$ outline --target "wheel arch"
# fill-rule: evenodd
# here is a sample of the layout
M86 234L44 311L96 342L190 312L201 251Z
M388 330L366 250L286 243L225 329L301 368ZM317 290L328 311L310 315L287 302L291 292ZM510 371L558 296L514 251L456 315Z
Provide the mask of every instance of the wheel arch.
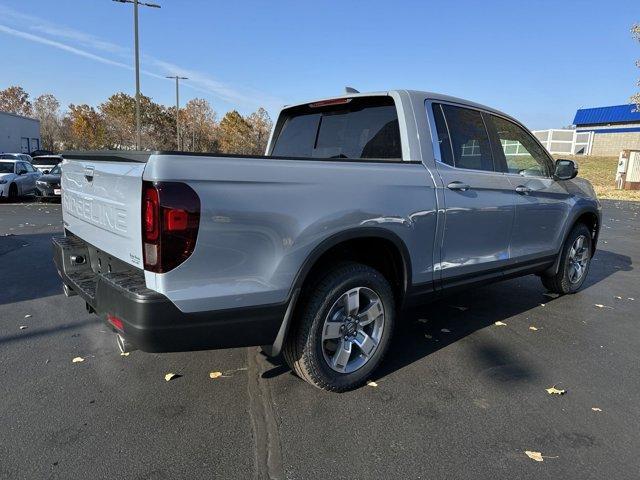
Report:
M561 246L556 259L553 265L549 269L544 272L544 275L555 275L558 271L563 249L567 238L578 223L584 223L591 232L592 238L592 250L591 255L594 256L600 229L601 217L596 207L588 206L584 206L574 212L567 223L568 227L563 235Z
M270 356L275 356L280 353L293 318L303 289L313 277L326 269L330 264L340 260L354 260L376 268L376 262L363 261L363 256L370 252L361 252L352 258L341 255L345 252L354 252L354 247L370 244L371 248L384 247L391 256L391 265L396 269L395 278L389 278L389 272L381 271L392 285L397 305L401 305L404 297L412 281L411 261L408 248L402 239L395 233L387 229L372 227L360 227L339 232L330 236L322 241L313 249L297 272L289 297L289 304L282 323L273 345L263 346L263 350ZM332 262L323 265L325 261Z

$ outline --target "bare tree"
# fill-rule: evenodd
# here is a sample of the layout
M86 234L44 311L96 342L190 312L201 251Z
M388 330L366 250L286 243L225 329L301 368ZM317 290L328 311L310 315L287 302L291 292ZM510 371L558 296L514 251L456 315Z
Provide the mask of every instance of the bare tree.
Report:
M265 153L270 133L273 126L273 123L268 113L264 108L260 107L258 110L247 117L247 122L251 128L251 154L258 155L264 155Z
M3 90L0 90L0 111L26 116L32 116L32 105L29 99L29 95L22 87L16 86L11 86Z
M33 107L35 117L40 120L40 125L42 148L50 150L55 150L60 147L61 137L60 139L61 128L60 103L54 95L50 94L43 94L35 99Z
M217 150L217 136L216 113L206 99L195 98L186 103L185 108L180 111L182 130L182 140L183 148L189 146L191 151L202 152L213 151Z

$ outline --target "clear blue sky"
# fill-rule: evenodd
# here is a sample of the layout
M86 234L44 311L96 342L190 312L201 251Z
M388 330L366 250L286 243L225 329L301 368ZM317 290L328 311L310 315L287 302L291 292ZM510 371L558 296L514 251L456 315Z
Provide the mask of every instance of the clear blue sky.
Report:
M142 92L163 104L174 103L173 84L161 77L178 72L192 78L181 91L184 100L198 96L208 99L220 115L233 107L246 114L263 104L273 116L283 104L341 93L346 84L364 91L397 88L423 89L463 97L493 106L519 118L532 129L570 125L577 107L626 103L635 90L640 71L633 63L640 57L640 45L630 37L630 24L640 21L639 0L547 1L455 0L451 1L247 0L155 0L163 9L141 8L141 16ZM105 0L0 0L0 57L3 61L0 88L19 83L34 96L50 91L64 103L98 104L116 91L134 92L132 65L132 6Z

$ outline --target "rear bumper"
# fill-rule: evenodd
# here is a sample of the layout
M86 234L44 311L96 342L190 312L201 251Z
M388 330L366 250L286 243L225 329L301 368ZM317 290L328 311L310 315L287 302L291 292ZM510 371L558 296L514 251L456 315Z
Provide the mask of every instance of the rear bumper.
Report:
M191 313L182 312L165 296L146 288L143 271L135 268L109 273L95 273L91 266L89 246L78 237L53 237L54 261L62 281L83 299L105 322L108 314L119 318L123 323L123 329L118 331L138 349L149 352L165 352L266 345L271 345L275 340L286 310L287 303L273 305ZM71 256L82 256L87 260L82 264L72 263Z
M55 189L60 190L60 187L46 186L46 187L37 185L36 188L35 193L38 197L56 199L61 199L61 193L56 194Z

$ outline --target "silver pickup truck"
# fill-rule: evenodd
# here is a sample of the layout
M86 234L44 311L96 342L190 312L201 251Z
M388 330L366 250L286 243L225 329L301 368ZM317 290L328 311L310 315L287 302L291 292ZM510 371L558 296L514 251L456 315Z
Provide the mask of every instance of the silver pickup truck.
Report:
M281 353L297 375L320 388L340 392L363 384L383 358L402 309L458 289L527 274L538 274L547 290L563 294L578 291L586 277L599 233L601 208L590 183L577 177L577 166L570 160L554 161L532 134L512 117L491 108L460 99L426 92L402 90L344 96L288 106L281 111L264 157L174 152L81 152L66 155L62 167L64 237L53 238L54 258L67 295L78 295L115 330L120 349L159 352L261 345L270 356Z

